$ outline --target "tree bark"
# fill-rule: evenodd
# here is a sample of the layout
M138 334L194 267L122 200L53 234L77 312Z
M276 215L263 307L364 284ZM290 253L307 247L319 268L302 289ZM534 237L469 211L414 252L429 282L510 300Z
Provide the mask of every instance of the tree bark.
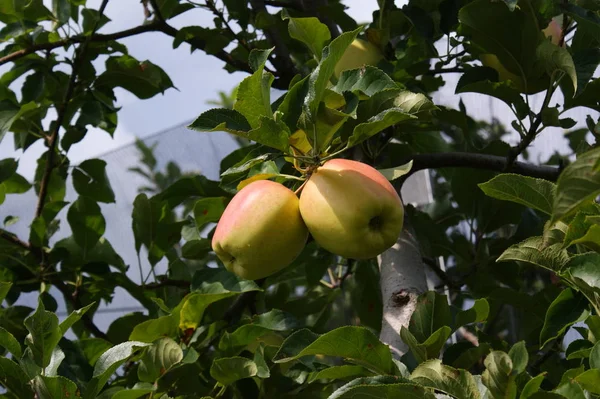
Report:
M411 316L415 309L418 296L427 290L427 284L425 270L420 251L415 235L409 220L405 218L403 229L395 245L377 257L380 270L380 282L383 304L383 316L380 340L389 346L394 356L399 358L408 351L408 347L400 338L401 327L408 327Z

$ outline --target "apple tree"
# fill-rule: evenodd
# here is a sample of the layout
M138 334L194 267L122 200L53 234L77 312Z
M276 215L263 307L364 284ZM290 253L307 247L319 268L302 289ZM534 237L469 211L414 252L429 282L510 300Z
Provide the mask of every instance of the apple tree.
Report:
M0 139L12 136L16 150L26 151L39 140L47 146L31 182L17 173L18 157L0 159L0 205L8 197L35 192L37 200L27 237L12 233L10 226L18 220L0 211L4 224L0 236L0 395L5 398L373 398L600 398L600 208L596 200L600 190L600 77L600 3L595 0L412 0L404 3L381 0L366 25L358 25L339 0L142 0L145 23L120 31L112 31L105 0L96 9L83 0L0 0L1 38ZM136 172L151 180L131 205L131 232L137 254L152 268L167 263L166 272L138 282L126 273L130 268L105 237L106 223L100 205L116 202L103 159L89 159L75 166L69 162L69 149L95 127L113 133L118 123L117 87L146 100L174 87L159 65L132 57L121 39L155 31L173 38L173 47L187 46L199 57L217 57L227 71L246 72L232 99L223 95L220 106L199 115L189 127L189 135L225 131L237 137L241 146L221 161L219 182L197 174L182 173L173 163L162 173L147 145L137 144L144 155ZM241 277L211 246L216 224L239 191L265 181L278 185L275 195L261 197L256 209L273 210L283 189L302 195L332 160L357 161L389 180L396 194L415 171L428 171L434 200L426 205L395 205L403 220L382 253L356 257L364 243L318 234L298 234L292 245L272 231L284 231L292 219L271 220L264 229L231 230L246 240L252 239L264 248L249 257L253 273ZM378 188L348 173L327 213L314 207L307 224L340 223L361 215L350 208L360 203L377 208L383 195L371 195ZM121 316L105 332L94 318L100 303L110 303L116 290L126 290L146 311ZM442 104L439 93L475 95L482 101L491 99L513 116L506 123L476 114L461 101L457 107ZM193 10L212 14L215 26L174 27L173 18ZM534 159L531 146L548 134L565 136L569 143ZM250 212L236 220L255 227L265 220ZM274 271L273 265L297 249L299 255ZM34 309L18 299L32 293L39 298ZM60 301L70 314L59 320L55 312ZM78 194L73 202L64 201L67 185ZM67 238L55 239L58 228L71 232ZM350 222L346 237L356 237Z

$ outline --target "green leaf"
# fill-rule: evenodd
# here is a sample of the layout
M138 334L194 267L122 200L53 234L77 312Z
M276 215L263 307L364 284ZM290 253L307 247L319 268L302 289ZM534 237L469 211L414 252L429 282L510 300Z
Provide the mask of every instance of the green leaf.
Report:
M0 160L0 183L1 183L9 178L16 172L18 164L16 160L13 158L8 158L6 159Z
M154 383L160 377L177 364L181 362L184 356L183 351L179 345L172 338L165 337L153 343L151 347L147 348L142 358L138 371L138 377L141 381Z
M60 26L68 22L71 16L71 7L68 0L52 0L52 10L57 19L57 26Z
M361 93L370 97L384 90L399 89L399 85L395 82L384 72L375 67L367 65L363 68L348 70L342 72L337 83L331 89L340 94L347 92Z
M92 33L92 29L98 30L107 23L111 21L104 13L100 14L98 10L96 10L89 8L84 8L81 12L83 18L82 27L85 34Z
M457 369L444 365L439 359L432 359L418 365L409 378L421 385L435 389L458 398L471 399L481 399L475 378L467 370Z
M253 74L245 78L240 84L238 88L234 110L238 112L245 117L252 129L258 128L261 124L261 119L264 118L272 119L273 113L271 109L270 94L271 85L274 79L272 74L264 71L264 63L266 60L265 58Z
M464 325L486 321L489 315L490 307L488 302L485 298L481 298L476 300L471 308L461 311L456 314L454 325L455 330Z
M28 377L20 366L12 360L5 357L0 357L0 378L4 387L10 392L15 395L14 397L20 399L34 399L34 393L31 389Z
M352 134L348 140L346 148L350 148L362 142L372 136L380 132L386 128L407 120L416 119L416 116L408 114L399 108L392 108L383 111L379 114L369 118L366 122L358 124L354 129Z
M271 117L261 116L258 119L258 126L248 132L246 138L269 147L277 149L283 152L287 152L289 147L289 138L291 134L288 128L282 120L273 120Z
M550 341L559 337L566 332L569 327L577 322L585 320L589 314L587 307L587 301L584 296L577 293L573 290L568 288L563 290L551 304L547 311L543 328L540 334L540 346L543 347Z
M12 282L6 282L0 281L0 305L1 305L12 286Z
M492 351L486 358L484 362L486 369L482 374L482 378L483 384L487 387L493 398L501 399L506 398L515 398L517 393L517 387L515 381L515 375L512 373L513 369L513 365L511 359L508 354L500 351Z
M214 360L210 369L210 376L225 386L227 386L239 380L257 375L258 369L257 365L252 360L241 357L231 357L227 358L222 358Z
M248 133L252 128L245 117L239 111L228 109L212 109L203 113L188 126L188 128L196 131L205 132L222 131L227 132L246 138Z
M200 239L191 240L185 243L181 250L181 254L183 258L200 260L206 257L211 250L211 241L207 239L202 238Z
M600 394L600 369L590 369L575 377L575 381L581 385L585 389L591 393L596 394Z
M149 346L147 343L132 341L128 341L112 347L101 355L95 364L92 378L88 384L83 395L83 399L94 399L115 371L130 357L134 354L137 349Z
M362 376L369 376L373 374L365 368L361 366L351 365L343 365L341 366L334 366L326 368L317 372L314 372L310 374L308 381L310 383L320 380L337 380L350 378Z
M100 238L104 233L106 226L105 220L97 203L92 198L81 196L70 206L67 216L68 221L72 231L75 242L86 252L95 246Z
M61 376L38 376L32 380L33 387L36 392L36 398L43 399L53 399L76 398L79 393L79 390L77 386L73 381Z
M260 291L260 288L254 281L242 279L236 275L224 269L213 269L205 268L195 273L192 279L191 287L191 291L208 294L216 294L233 292L234 293L241 293L251 291Z
M325 45L331 38L329 28L324 24L320 22L318 18L313 17L299 18L293 18L284 16L283 18L289 20L288 27L289 36L305 44L315 57L320 58Z
M420 343L408 329L402 326L400 332L400 336L403 342L408 346L417 362L422 363L426 361L429 358L426 347Z
M132 226L134 234L136 249L139 252L143 244L148 250L148 259L152 265L156 264L174 244L180 241L181 233L181 226L186 222L172 222L168 204L164 201L159 201L159 199L148 199L145 194L139 194L135 199L133 204L132 219ZM169 189L168 189L159 195L165 195Z
M450 346L444 350L443 363L456 368L460 368L468 370L476 364L480 362L483 357L487 356L491 349L491 347L488 343L480 342L478 346L474 346L469 342L462 341Z
M577 92L577 75L572 56L566 48L559 47L548 40L544 40L536 49L536 57L544 66L548 75L552 76L557 72L562 72L570 79L570 83L572 83L573 88L573 92Z
M82 308L71 312L69 316L64 320L60 323L59 327L63 335L78 321L82 318L86 312L96 304L92 303Z
M551 215L556 187L553 183L546 180L533 178L514 174L500 174L489 181L478 185L486 195L497 199L515 202Z
M319 354L329 356L343 357L378 373L389 374L393 369L392 357L388 346L381 343L377 337L369 330L365 328L352 326L344 326L322 335L315 334L306 329L299 330L291 335L286 339L273 359L277 363L285 363L306 356Z
M38 306L35 312L24 320L24 324L30 334L26 337L26 344L31 350L35 362L39 367L44 368L49 365L53 350L61 339L63 334L60 329L57 316L52 312L46 311L40 297L38 300Z
M175 315L167 315L155 319L147 320L135 325L129 336L129 340L134 341L138 341L147 343L151 343L162 337L176 337L178 332L179 324L179 318Z
M317 119L317 115L322 99L331 77L334 72L335 66L342 56L348 47L353 41L359 33L360 29L349 32L345 32L333 40L329 45L324 47L321 59L316 69L311 73L308 83L308 93L305 99L305 104L303 109L304 119L309 122L315 123Z
M187 296L182 302L183 304L180 311L179 328L184 331L188 329L196 329L201 322L204 312L210 304L239 294L235 292L207 293L203 293L193 292Z
M600 147L580 155L575 162L567 166L560 176L557 182L557 187L553 210L552 221L561 220L576 212L581 206L597 196L600 192L600 173L594 172L594 167L600 159Z
M596 224L592 222L594 216L590 217L585 213L579 211L570 223L569 223L567 231L564 238L563 247L567 248L573 245L578 244L584 245L597 252L600 251L600 225Z
M429 291L418 296L416 307L411 317L409 325L409 331L414 335L418 342L423 343L436 331L442 327L452 325L452 317L447 297L433 291Z
M208 223L218 222L227 205L227 199L223 197L218 197L214 198L204 198L197 201L194 205L194 217L197 229L201 229Z
M359 385L348 388L342 392L340 392L344 387L340 388L328 398L333 399L370 398L387 399L401 398L414 399L434 399L436 396L424 388L414 384L401 383L399 384L373 385Z
M171 185L161 193L151 198L154 201L166 201L169 209L173 209L178 205L187 200L194 198L226 196L224 195L228 194L219 187L219 182L212 181L201 175L194 176L181 178Z
M21 346L11 333L4 329L5 328L0 327L0 347L3 347L11 353L13 354L16 359L21 358L22 354L22 350Z
M269 312L254 317L251 323L243 325L231 333L226 332L222 335L218 346L220 350L230 355L236 355L247 346L260 340L260 338L274 331L288 331L297 327L297 322L295 318L289 314L276 309L274 309Z
M111 397L111 399L138 399L148 395L156 390L153 386L150 386L146 388L131 388L127 389L127 388L121 390L115 393ZM139 383L135 385L137 386L143 385Z
M511 86L508 82L497 82L498 74L493 68L483 66L479 67L470 68L462 75L457 84L455 94L466 93L476 93L488 95L499 99L504 102L510 107L514 107L520 119L526 116L529 108L518 91Z
M526 383L521 392L519 399L528 399L532 397L532 395L539 391L545 376L545 372L533 378Z
M31 102L20 106L9 100L5 99L0 101L0 141L1 143L6 133L11 129L14 122L18 120L21 116L27 112L36 108L37 104L35 102Z
M255 351L253 360L257 367L257 371L256 376L263 379L270 378L271 374L270 372L269 365L266 363L264 351L264 347L261 343Z
M520 341L512 346L508 354L512 362L512 368L513 372L517 375L525 371L529 361L529 354L528 354L525 341Z
M403 165L396 167L378 170L388 181L392 181L407 174L411 171L413 164L412 160L407 163Z
M106 62L106 71L99 75L95 84L97 88L109 89L120 87L130 92L141 99L147 99L174 87L172 82L166 73L159 67L149 61L145 61L141 62L128 55L124 55L116 57L109 57Z
M108 179L106 172L106 161L99 159L91 159L83 162L74 169L72 174L74 187L78 194L82 196L88 196L99 202L110 203L115 203L115 196Z
M597 312L600 308L600 273L597 266L600 259L600 254L593 252L583 254L574 256L567 265L564 272L560 274L585 296L595 308Z
M569 256L567 251L563 249L561 243L552 245L545 247L543 237L530 237L521 243L513 245L506 250L498 257L497 262L504 261L517 261L529 263L553 271L560 271L569 261Z
M600 369L600 341L594 345L592 349L589 357L590 359L590 366L591 368Z

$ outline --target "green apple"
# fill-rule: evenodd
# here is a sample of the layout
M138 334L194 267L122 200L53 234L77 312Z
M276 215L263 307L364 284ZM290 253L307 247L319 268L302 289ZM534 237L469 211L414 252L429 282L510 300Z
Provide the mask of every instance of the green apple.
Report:
M361 68L365 65L375 66L384 58L379 48L367 41L360 39L355 39L345 51L341 58L336 65L334 73L335 77L338 79L342 72L346 70Z
M401 200L395 189L382 174L375 169L363 163L342 159L335 159L327 162L313 173L304 187L300 199L300 212L311 234L317 243L332 253L351 259L365 259L375 257L393 245L397 240L403 226L404 210Z
M308 237L308 230L300 215L298 198L293 191L278 183L267 180L260 180L247 185L235 195L226 208L217 225L212 241L212 248L228 270L242 278L252 280L263 278L273 274L289 265L302 252Z

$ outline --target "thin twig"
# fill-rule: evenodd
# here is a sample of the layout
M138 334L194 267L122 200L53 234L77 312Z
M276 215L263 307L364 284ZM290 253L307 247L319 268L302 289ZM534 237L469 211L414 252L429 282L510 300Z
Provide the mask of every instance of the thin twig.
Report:
M3 230L0 230L0 238L1 238L9 242L26 250L31 250L31 248L30 244L21 240L15 235L10 233Z
M0 65L13 61L39 51L47 51L62 47L68 46L73 44L82 43L89 38L90 42L105 42L117 40L137 35L146 32L159 31L162 24L161 22L155 22L145 25L141 25L133 28L110 34L95 34L90 36L80 35L75 36L51 43L45 43L34 45L24 49L18 50L5 56L0 58Z
M158 289L166 287L176 287L180 288L189 289L190 287L190 283L189 281L181 280L177 280L168 279L158 282L145 284L143 288L152 289Z
M302 7L301 7L296 4L290 2L284 1L270 0L266 0L264 1L265 5L275 7L281 7L293 9L300 11L302 11Z
M48 152L44 172L41 180L35 217L40 217L45 204L47 195L49 182L54 166L55 149L59 136L59 132L65 118L67 107L73 95L75 89L77 77L89 43L98 26L100 19L104 12L109 0L103 0L99 10L99 17L92 30L91 35L80 46L75 52L72 67L72 71L63 100L61 103L56 106L57 117L55 123L54 128L48 138Z
M462 73L466 71L466 69L459 67L454 67L450 68L446 68L429 70L430 71L425 72L425 75L434 75L446 73Z

